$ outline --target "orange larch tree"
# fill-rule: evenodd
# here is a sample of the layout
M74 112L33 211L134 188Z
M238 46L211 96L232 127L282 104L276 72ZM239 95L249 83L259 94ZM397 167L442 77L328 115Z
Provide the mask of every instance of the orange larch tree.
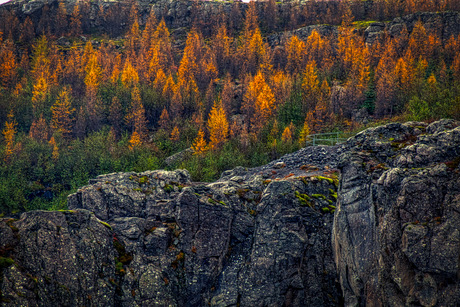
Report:
M86 75L84 79L84 82L86 86L86 96L92 98L90 99L95 99L102 77L102 70L98 61L97 53L93 53L89 58L85 68Z
M285 49L287 60L286 71L295 77L298 74L302 71L305 65L306 47L304 42L299 39L295 34L287 41L285 45Z
M326 39L321 37L321 36L315 28L307 39L305 46L307 61L315 61L319 67L327 69L331 68L333 64L332 56L331 43Z
M180 131L177 125L175 125L170 135L170 140L173 142L178 142L180 139Z
M211 47L214 52L218 69L221 72L229 69L230 60L231 56L231 51L230 47L232 42L232 38L228 34L227 28L225 24L221 24L218 29L217 33L213 38L211 43Z
M139 82L139 77L138 73L136 69L131 63L129 56L128 58L126 58L124 66L121 75L121 80L124 86L127 87L136 87Z
M193 142L192 148L194 152L194 155L203 155L208 149L208 147L206 142L204 138L204 133L201 127L196 137Z
M59 93L58 97L55 102L51 108L52 114L52 124L51 126L54 131L60 132L64 138L68 138L72 132L73 124L73 114L76 110L71 106L70 95L70 89L65 88Z
M143 143L139 134L137 131L134 131L131 136L129 142L129 149L132 150L133 150L138 147L142 145L142 143Z
M270 78L269 83L272 89L275 96L276 101L278 105L281 105L288 100L291 95L292 90L293 86L293 82L290 75L285 73L281 70L274 72Z
M31 98L32 104L34 117L36 118L45 111L45 107L47 99L48 99L49 91L49 86L47 82L44 77L40 76L36 81L33 86L32 95L32 100Z
M12 41L8 40L0 44L0 86L7 87L11 86L17 74L16 70L17 68L17 63L16 58L14 54L14 46Z
M210 112L207 124L208 128L209 136L210 141L208 147L212 150L220 148L227 138L229 133L229 126L225 112L222 106L221 102L215 101L213 106Z
M303 74L302 89L303 110L304 114L309 110L314 110L317 103L320 95L319 82L317 74L316 62L311 61L307 63L307 64Z
M275 97L271 89L265 80L261 72L258 72L254 77L254 78L249 84L243 100L242 110L247 116L251 123L251 132L258 134L263 127L264 127L268 120L274 112L275 108Z
M290 144L292 143L295 130L295 127L291 121L290 125L286 126L282 134L281 138L282 142L286 144Z

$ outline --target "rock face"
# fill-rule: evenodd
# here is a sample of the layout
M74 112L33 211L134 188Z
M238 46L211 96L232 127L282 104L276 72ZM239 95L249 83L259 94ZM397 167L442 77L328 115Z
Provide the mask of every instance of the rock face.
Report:
M455 306L460 300L459 282L460 228L460 123L445 120L428 125L421 123L392 124L365 131L349 140L345 146L347 150L340 161L341 178L337 208L334 219L333 240L335 259L345 299L346 306Z
M24 213L19 220L9 219L1 219L0 224L0 292L2 305L12 306L107 306L112 303L116 288L111 284L115 282L115 273L114 250L112 246L112 232L92 213L86 210L55 212L35 211Z
M232 16L232 3L228 1L204 1L182 0L178 1L166 0L137 0L142 17L140 23L144 22L152 9L158 19L164 18L170 29L192 28L195 17L204 22L217 21L220 15ZM365 43L372 44L382 38L386 31L391 37L399 36L404 29L411 33L417 21L421 21L429 33L436 33L444 42L452 36L458 36L460 32L460 13L452 10L447 12L422 12L399 17L389 22L374 22L364 31ZM313 30L318 31L322 36L335 37L339 34L336 26L326 25L311 25L294 30L272 34L265 38L271 47L283 45L288 38L295 34L301 39L306 40ZM41 9L46 5L57 8L57 0L14 0L0 6L0 11L12 9L19 16L34 16L39 17ZM91 28L100 30L103 26L100 20L96 20L97 12L102 6L105 10L111 5L122 2L115 0L97 0L91 2L87 22ZM291 8L291 1L277 2L277 15L282 16L289 16ZM68 13L72 12L76 0L65 0ZM238 15L242 17L247 8L247 3L241 1ZM264 11L265 1L256 2L259 11Z
M443 41L447 41L452 36L457 37L460 33L460 12L449 11L447 12L424 12L412 14L396 18L388 23L379 22L375 22L369 25L369 27L364 31L366 43L371 44L380 38L384 37L385 32L386 30L391 37L398 37L405 28L410 34L418 21L421 21L428 33L434 33Z
M117 173L100 176L68 198L68 211L57 212L35 211L22 214L19 219L0 218L0 301L9 306L325 306L454 306L459 301L460 209L460 129L458 122L444 120L428 125L421 123L392 124L366 130L338 146L308 147L261 167L253 169L238 168L224 172L219 180L213 183L193 183L185 170L133 173Z
M69 306L93 305L116 306L228 306L232 305L279 306L335 306L341 303L341 294L334 263L330 238L338 183L337 174L330 170L325 173L319 166L294 165L295 157L284 160L296 169L285 166L278 170L280 179L270 167L250 170L239 168L224 173L219 181L209 184L192 183L186 171L152 171L141 173L120 173L101 176L68 198L69 212L31 212L23 214L19 220L5 219L0 222L2 258L11 262L2 266L1 299L12 305L48 305L49 302ZM313 163L323 158L325 148L311 149L302 156ZM293 172L285 177L285 172Z

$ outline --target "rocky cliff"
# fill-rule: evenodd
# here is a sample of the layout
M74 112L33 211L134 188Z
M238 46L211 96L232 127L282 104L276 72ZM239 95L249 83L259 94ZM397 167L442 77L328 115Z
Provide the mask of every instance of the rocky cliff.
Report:
M337 268L347 306L456 306L460 299L460 155L460 122L443 120L429 125L422 123L391 124L362 132L347 142L345 152L340 161L341 179L332 237Z
M232 11L233 5L231 1L205 1L183 0L178 1L166 0L138 0L141 26L145 21L152 10L158 19L164 19L170 29L191 28L195 20L211 24L220 20L221 15L236 18L235 22L241 22L248 3L242 2L238 5L240 10L237 14ZM410 34L417 21L421 21L429 33L436 33L444 42L452 36L458 36L460 32L460 13L455 11L445 12L422 12L399 17L387 22L374 22L364 29L364 35L366 43L371 44L383 38L386 32L392 37L399 36L405 28ZM287 38L294 34L305 41L314 29L322 35L330 37L338 35L338 27L324 24L307 26L291 31L274 33L266 37L266 41L273 47L284 44ZM36 18L40 17L42 8L46 5L57 8L58 0L14 0L0 6L0 13L4 10L11 10L23 20L27 15ZM86 15L88 26L92 31L101 30L107 32L107 27L115 27L113 23L104 26L104 22L97 17L101 9L106 10L112 5L120 4L129 5L129 2L113 0L98 0L89 2L89 9ZM278 1L276 9L278 17L289 18L293 6L293 1ZM72 12L76 0L65 0L68 15ZM256 4L260 12L264 11L265 2L261 1ZM129 11L129 7L127 6L119 9ZM120 24L119 28L124 28L127 24ZM178 31L177 35L181 36L182 31ZM300 11L302 8L294 8ZM302 6L302 1L298 5Z
M193 183L185 170L119 173L100 176L68 198L69 211L55 212L35 211L22 214L19 219L5 218L0 220L0 293L2 304L9 306L168 306L362 306L453 306L459 301L460 209L460 123L446 120L427 125L423 123L392 124L366 130L339 146L305 148L262 167L251 169L238 168L224 173L215 183Z

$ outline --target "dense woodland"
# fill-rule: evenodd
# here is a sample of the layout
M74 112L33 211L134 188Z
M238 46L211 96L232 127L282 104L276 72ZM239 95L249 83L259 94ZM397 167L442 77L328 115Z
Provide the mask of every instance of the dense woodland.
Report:
M191 146L195 152L171 167L188 168L194 180L213 180L224 170L238 165L257 166L302 147L311 133L360 129L354 115L363 108L372 120L432 120L443 117L460 118L460 36L444 40L426 30L420 21L410 33L405 28L397 38L386 34L374 44L367 45L359 28L371 20L384 20L419 11L460 10L458 1L373 1L341 2L313 1L280 14L273 0L260 5L252 2L243 9L239 2L232 3L231 14L220 14L216 21L200 18L200 10L192 11L192 27L183 33L182 39L153 13L145 14L132 2L114 4L108 8L99 7L95 19L99 27L92 28L88 19L89 2L80 2L69 12L62 1L54 7L45 6L39 15L25 17L4 10L0 19L0 120L2 135L0 146L0 214L35 209L64 209L66 196L99 174L120 171L140 171L165 167L164 158ZM314 30L306 40L286 35L284 45L270 48L264 39L267 34L313 24L338 24L338 36L324 37ZM57 44L62 36L69 44Z

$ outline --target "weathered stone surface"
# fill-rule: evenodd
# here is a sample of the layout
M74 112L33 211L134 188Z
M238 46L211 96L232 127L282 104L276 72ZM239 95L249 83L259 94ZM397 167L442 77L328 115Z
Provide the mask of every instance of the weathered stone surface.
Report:
M449 120L441 120L428 126L421 123L391 124L367 130L350 139L344 147L348 147L339 164L341 176L337 209L334 219L333 238L335 257L346 305L351 306L380 305L385 306L451 306L460 300L459 284L460 226L460 216L458 210L460 195L460 170L458 166L460 159L460 123Z
M16 263L3 270L1 285L3 298L15 305L23 305L35 300L37 305L54 304L74 306L88 305L123 306L151 305L166 306L213 306L246 305L335 306L340 304L341 291L337 280L330 241L337 180L333 171L319 173L332 178L313 176L319 172L317 167L312 177L295 175L267 180L259 174L264 168L252 169L237 168L224 173L218 182L207 184L192 183L186 171L155 171L140 173L117 173L100 176L69 197L68 207L73 210L64 212L32 212L24 214L19 221L2 220L0 224L2 246L10 246L8 253ZM287 156L282 171L293 172L292 165L302 174L309 174L304 170L300 170L293 156ZM319 161L314 152L322 152L324 148L310 149L303 162ZM12 227L17 231L20 241L16 241ZM108 223L105 227L98 218Z
M22 214L19 220L0 218L0 299L12 306L209 306L366 306L454 306L459 300L460 208L460 129L458 121L443 120L428 125L420 122L396 123L369 129L351 138L344 145L308 147L261 167L250 169L240 167L224 172L219 180L209 184L192 182L185 170L107 174L92 180L68 199L69 211L57 212L34 211ZM341 171L339 184L337 168Z
M111 280L115 275L114 255L112 245L112 232L95 217L91 212L84 210L57 212L34 211L22 214L20 219L16 221L1 221L1 228L9 227L15 234L16 239L10 250L2 250L2 256L10 256L14 263L6 267L1 268L1 281L0 286L2 297L2 302L10 306L81 306L85 305L100 306L111 304L116 289Z

